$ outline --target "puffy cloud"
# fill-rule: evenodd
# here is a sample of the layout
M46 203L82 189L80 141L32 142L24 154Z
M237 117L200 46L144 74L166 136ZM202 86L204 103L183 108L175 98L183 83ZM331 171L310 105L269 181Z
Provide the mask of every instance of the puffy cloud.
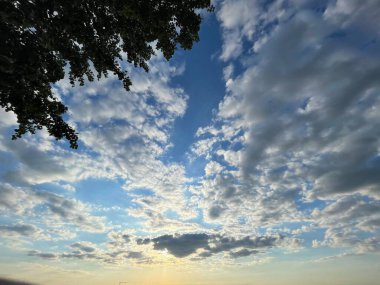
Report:
M169 64L160 54L150 62L150 73L133 69L129 70L133 85L130 92L126 92L118 80L113 76L72 88L66 78L54 86L55 91L70 108L69 120L80 133L81 146L78 152L68 151L62 142L55 143L43 130L34 136L28 136L15 142L2 134L0 142L0 151L10 163L4 164L2 171L3 181L9 183L2 186L0 194L5 198L0 201L0 210L9 213L23 214L27 212L34 214L40 206L47 217L46 223L51 227L58 224L65 225L77 225L83 230L97 232L105 231L105 219L90 214L91 208L80 200L67 199L62 196L48 192L24 190L28 188L37 189L41 184L58 186L71 191L75 190L75 183L88 179L118 179L124 184L123 188L130 193L130 197L135 197L135 206L139 207L137 196L145 196L131 192L137 189L148 189L155 194L156 202L150 206L151 212L162 213L169 208L184 219L195 216L194 210L189 211L184 185L190 180L185 176L185 167L177 163L165 163L161 157L171 145L169 139L174 120L184 114L188 98L183 89L173 86L170 80L184 71L184 65L174 66ZM157 223L156 215L145 214L141 220L149 227ZM5 116L4 125L0 126L6 135L14 123L9 116ZM179 221L173 221L172 227L183 224ZM64 195L76 197L75 193Z
M38 199L34 196L29 194L29 192L20 187L14 187L8 184L0 184L0 210L3 214L7 213L18 214L23 214L28 209L35 207L38 203Z
M6 225L0 225L0 232L2 236L2 237L6 237L23 236L33 238L37 238L37 239L42 237L42 231L33 225L22 224L19 224L10 226Z
M267 36L271 31L271 26L275 26L278 22L286 19L291 15L293 10L289 8L289 4L285 1L281 0L273 1L263 5L263 1L257 0L237 0L239 1L223 0L219 5L217 16L221 25L223 33L223 42L222 53L219 57L225 61L237 58L247 52L244 48L245 40L252 44L252 49L247 51L249 55L253 49L256 53L265 40Z
M320 241L314 239L313 244L316 247L322 246L335 247L348 247L357 252L361 253L374 252L378 251L378 234L380 227L380 204L378 200L372 200L368 201L365 197L357 195L345 196L331 203L323 209L317 209L312 212L313 219L320 227L325 229L324 239ZM375 235L371 237L362 238L369 235Z
M107 170L105 165L94 159L89 155L84 153L74 153L57 146L53 147L52 139L44 137L46 133L30 140L22 139L15 141L10 141L9 138L3 138L2 147L4 151L8 153L12 162L18 167L11 167L5 170L4 178L3 180L14 185L33 185L45 183L56 183L60 181L73 182L86 179L90 177L99 178L111 178L115 175Z
M96 249L96 245L92 243L88 242L78 242L74 243L69 246L75 250L78 250L82 252L85 252L90 253L95 251Z
M103 217L91 215L91 207L75 199L69 199L57 194L52 193L45 191L37 191L27 188L13 187L8 184L1 184L0 191L1 202L0 205L0 211L10 216L15 215L19 217L22 217L29 222L33 221L43 213L44 217L44 223L51 228L53 234L66 234L63 232L53 230L59 225L72 225L77 226L77 230L81 231L96 232L103 232L105 229L105 222Z
M380 201L376 200L366 201L365 197L359 196L345 196L333 202L322 210L315 210L313 213L313 217L320 222L321 225L326 226L334 226L338 227L350 224L351 227L356 226L358 229L370 232L380 229Z
M234 252L230 252L230 256L233 258L236 258L245 257L249 256L253 254L257 254L259 252L255 250L242 249Z
M186 221L187 220L196 217L197 215L193 208L178 209L183 212L182 216L185 219L173 218L168 218L164 213L168 210L165 207L165 201L160 200L156 203L157 199L152 200L148 198L143 198L135 201L140 207L133 209L128 209L128 214L134 217L142 219L141 226L147 231L152 233L155 232L160 232L173 233L178 231L185 232L191 232L196 231L202 229L202 226L197 223ZM170 210L177 210L173 206ZM162 207L162 210L159 209Z
M108 233L108 240L105 247L103 244L97 244L86 241L78 241L68 246L68 250L57 250L53 252L44 252L33 250L28 251L27 256L50 260L51 259L61 260L66 259L71 259L91 261L111 265L119 265L125 263L148 263L150 259L146 257L143 251L139 249L136 243L132 241L132 235L130 234L126 235L124 231L116 232L118 231L112 231ZM143 248L141 249L145 250L147 249Z
M205 170L207 175L190 188L198 204L203 210L205 221L219 225L227 232L245 232L252 228L264 227L267 232L280 231L283 224L297 224L297 229L290 230L283 226L283 231L301 235L306 231L321 229L326 231L324 244L335 247L353 245L357 248L367 243L363 236L375 238L378 234L379 164L380 127L379 106L379 67L377 43L372 40L378 36L376 16L380 8L376 0L358 4L354 1L329 1L322 5L315 2L289 1L271 1L263 5L262 1L221 1L218 15L224 36L223 61L239 57L241 67L235 62L229 62L225 70L226 95L221 102L211 125L199 129L197 133L199 140L193 145L193 153L204 156L207 161ZM245 17L245 11L250 11L258 17ZM256 54L250 54L249 44ZM212 169L214 165L220 165L217 171ZM241 41L230 41L235 36Z
M379 24L377 20L380 13L380 6L377 0L370 0L363 3L359 3L353 0L337 0L328 6L324 14L327 19L332 21L339 25L343 28L353 28L361 30L371 34L379 34Z
M5 183L0 185L0 212L12 222L0 226L3 236L29 238L45 235L72 238L67 232L85 231L105 234L106 224L105 218L93 214L95 207L76 198L76 183L89 178L118 179L126 192L127 209L123 210L144 235L137 237L133 230L119 231L117 226L107 234L107 242L99 244L76 240L66 247L55 252L43 252L32 250L28 253L31 258L86 260L110 264L135 263L157 263L178 258L199 261L219 255L232 259L248 257L252 259L276 246L294 252L303 246L302 238L309 232L318 231L325 236L312 242L314 247L322 246L353 249L349 254L362 254L379 251L380 119L379 49L375 40L379 35L378 22L379 6L378 1L312 1L274 1L224 0L216 3L218 19L222 30L223 44L220 59L227 62L223 73L227 93L220 103L209 126L199 127L188 160L204 160L204 176L187 178L185 164L164 161L166 152L171 146L170 137L174 121L185 114L188 97L183 89L173 86L172 79L183 72L184 67L167 64L160 55L150 63L151 72L147 74L131 69L132 89L127 95L114 77L71 89L65 80L54 87L70 107L70 119L80 133L82 150L72 153L43 133L15 142L9 142L5 134L16 124L13 116L1 111L0 158L6 162L0 172ZM37 190L43 183L71 190L62 194Z
M107 234L107 235L110 240L111 240L108 244L109 247L114 248L123 248L127 246L131 241L132 237L132 233L128 231L112 231Z
M208 176L216 174L222 172L223 168L223 166L217 162L213 161L210 161L205 167L205 175Z
M257 56L257 63L247 68L241 75L234 79L234 83L229 87L231 92L220 105L220 118L229 118L231 111L244 118L248 133L247 147L243 154L242 168L243 174L252 179L262 173L261 166L265 165L276 164L287 155L304 163L303 169L311 174L304 176L315 183L313 194L322 198L335 193L345 193L359 190L376 193L379 182L377 177L378 167L377 161L378 129L379 119L373 113L378 103L376 95L379 85L376 79L379 72L378 64L370 58L363 56L363 51L330 37L336 27L308 11L300 12L289 22L278 27L271 35L264 48ZM236 97L233 106L228 102ZM301 171L293 167L292 171Z
M46 192L37 192L34 194L43 201L49 209L48 214L48 219L52 216L54 220L58 220L64 223L71 223L79 226L81 230L96 232L101 232L105 230L104 220L102 217L92 216L90 213L90 209L84 204L78 201L73 200L69 200L61 196L54 194Z

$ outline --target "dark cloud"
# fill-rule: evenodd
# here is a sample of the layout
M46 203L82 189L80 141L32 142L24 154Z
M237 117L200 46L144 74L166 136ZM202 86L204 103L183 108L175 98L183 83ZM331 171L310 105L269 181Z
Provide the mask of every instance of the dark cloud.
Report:
M10 153L14 156L14 160L19 163L19 168L16 170L10 170L5 173L3 179L12 184L25 186L31 183L33 184L37 181L59 180L58 177L62 178L66 178L69 172L68 168L64 166L64 160L57 159L56 157L49 155L45 151L21 141L17 142L7 140L3 142Z
M208 251L205 251L201 253L198 255L198 257L205 258L211 257L213 255L212 253ZM194 258L194 260L198 260L200 258Z
M21 225L8 226L4 225L0 225L0 233L4 234L5 235L10 235L15 234L25 236L33 236L36 232L37 234L38 230L35 226L29 225L19 224Z
M107 260L107 256L103 254L98 252L96 253L89 253L77 250L77 251L58 253L41 252L39 251L33 250L28 252L28 256L38 257L42 259L61 259L66 258L70 259L89 260L96 260L103 261Z
M90 253L95 251L96 249L95 247L88 243L84 243L79 242L75 243L69 246L74 249L78 249L79 251L84 252Z
M127 253L125 257L129 259L129 258L132 259L140 259L144 257L144 254L141 252L135 251L131 251Z
M151 241L152 240L148 238L142 239L144 238L137 238L136 241L137 244L140 245L145 245L150 243Z
M125 241L123 242L129 243L131 240L131 236L127 234L123 234L122 237L122 239Z
M70 253L64 253L59 255L59 258L78 259L81 260L96 260L103 261L107 260L102 254L98 253L87 253L79 251L74 251Z
M166 249L168 252L177 257L184 257L196 252L197 249L204 248L208 248L208 242L210 237L206 234L184 234L182 235L165 235L155 238L148 240L153 243L154 249L158 250L162 250Z
M232 257L238 257L239 254L233 253L233 250L240 249L238 252L242 250L241 254L247 253L248 249L268 249L274 246L279 244L279 242L284 238L281 236L265 236L249 237L249 236L239 239L232 237L228 237L217 235L213 235L210 241L210 247L206 249L211 253L215 254L223 252L229 252ZM250 253L253 254L253 252Z
M219 218L223 212L224 210L224 208L220 205L214 205L216 204L213 205L209 208L208 215L211 219Z
M58 257L58 255L54 253L45 253L34 250L28 252L28 256L33 256L38 257L44 259L57 259Z
M229 252L232 257L244 256L249 251L248 255L258 252L255 250L247 250L250 249L268 249L278 244L284 237L278 236L246 237L239 239L232 237L228 237L217 234L209 234L201 233L199 234L165 235L150 239L139 240L141 245L142 244L152 243L155 250L166 250L173 255L180 258L188 256L195 253L198 249L202 249L204 251L198 255L201 257L208 257L223 252ZM234 253L230 251L236 249L241 249Z
M233 197L236 192L236 187L232 186L228 186L224 191L222 195L223 198L228 199Z
M247 257L248 256L259 253L259 251L253 250L244 249L234 252L230 252L230 256L233 258Z

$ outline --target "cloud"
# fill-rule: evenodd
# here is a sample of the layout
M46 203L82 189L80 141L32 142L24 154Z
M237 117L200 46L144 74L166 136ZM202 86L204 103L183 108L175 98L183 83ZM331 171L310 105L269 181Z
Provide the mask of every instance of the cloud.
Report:
M255 28L259 21L260 15L263 11L258 1L238 0L240 1L223 1L220 5L217 15L221 23L223 30L223 35L224 41L223 50L221 55L221 59L226 60L239 56L243 51L243 42L244 38L252 38L255 32Z
M378 232L380 228L380 205L378 200L366 201L366 198L358 195L354 196L345 196L331 203L323 209L312 211L313 219L320 227L325 229L324 239L320 241L314 239L314 247L324 246L333 247L346 247L351 248L354 252L361 253L376 252L379 250L378 245ZM368 234L372 237L364 238L362 236L368 236Z
M184 90L170 81L184 71L184 65L175 66L169 63L158 53L157 58L151 60L149 73L130 69L133 85L130 92L126 92L116 77L103 78L99 81L72 88L66 79L55 85L54 90L69 107L68 119L80 134L80 149L75 152L68 150L63 142L56 142L50 138L46 132L42 131L33 136L27 136L14 142L6 136L14 125L11 117L6 117L2 129L3 134L0 138L0 156L6 156L8 163L2 166L1 173L3 182L0 187L0 210L10 221L19 219L35 224L43 225L44 230L51 238L70 239L74 238L77 232L104 233L107 227L105 217L94 214L97 208L76 192L78 183L90 179L109 179L120 182L127 193L129 219L138 219L137 224L147 231L157 230L170 232L176 230L197 231L200 226L196 223L183 221L198 216L196 210L189 207L189 198L185 194L185 184L190 181L185 174L185 167L178 163L164 161L162 156L171 146L170 137L174 121L185 114L188 97ZM148 258L142 253L130 247L124 236L110 242L108 246L115 249L106 251L84 241L72 243L70 251L64 250L54 253L34 251L29 255L48 259L53 254L57 259L68 258L98 261L115 264L132 258L138 262L149 262ZM144 194L137 193L142 189L151 191L156 199L146 208L143 200L148 201ZM172 219L167 217L166 209L171 210L180 219ZM62 194L59 188L70 190ZM36 189L50 189L43 191Z
M259 252L255 250L242 249L240 250L235 252L231 252L230 255L233 258L238 258L250 256L250 255L259 253Z
M218 234L195 233L195 234L164 235L154 238L137 239L137 244L147 244L152 243L155 250L166 250L171 254L179 258L183 258L200 251L199 257L209 257L215 254L225 252L229 252L231 257L235 258L246 255L252 254L258 252L247 249L268 249L278 244L284 238L279 236L246 237L240 239L232 237L228 237ZM238 251L232 252L235 249L241 249Z
M341 42L328 37L335 29L334 25L323 21L308 12L299 12L291 21L278 27L258 56L258 64L249 67L236 79L231 87L231 95L226 98L219 107L222 118L224 109L231 111L231 106L227 104L229 98L240 98L238 103L233 107L238 115L244 118L248 129L247 147L242 156L242 171L245 176L254 178L257 174L262 173L261 166L268 165L276 159L280 159L287 155L302 160L305 165L301 170L307 170L310 174L305 177L315 182L313 195L323 198L331 194L353 192L358 190L376 193L380 181L375 174L379 171L377 161L378 129L379 119L369 114L378 103L375 95L380 85L376 79L379 72L378 65L369 58L363 57L363 51L348 45L343 46ZM335 162L329 169L329 162ZM355 81L347 80L354 77ZM362 126L359 130L356 125Z
M271 31L271 25L276 26L279 21L286 20L292 13L291 5L287 4L287 1L277 0L279 1L273 1L263 5L263 1L255 0L237 0L239 1L223 0L219 5L217 15L222 28L223 42L222 52L220 58L224 61L235 59L242 55L244 53L252 54L253 49L256 53L261 45L263 45L263 41ZM254 48L248 51L244 49L245 42L251 43Z
M143 251L139 250L135 243L130 243L131 240L125 239L125 235L121 232L112 231L108 235L109 240L106 247L100 244L96 244L88 241L78 241L66 247L70 250L58 250L54 252L43 252L35 250L30 250L27 254L31 257L36 257L48 260L54 259L58 260L69 259L91 261L104 264L113 265L119 265L125 263L140 263L149 262ZM119 238L124 236L124 242L120 242Z
M14 186L27 186L44 184L63 185L68 189L73 190L73 183L89 179L119 179L125 183L123 188L128 191L144 188L154 191L161 200L157 205L158 211L170 204L172 209L180 215L186 215L186 199L184 195L184 184L189 181L186 177L184 168L181 164L163 162L161 155L171 146L169 139L174 120L182 116L186 109L188 97L182 89L172 84L170 80L183 72L184 65L175 66L170 64L158 52L158 56L150 61L150 73L134 69L129 70L133 85L130 92L126 92L115 76L72 88L65 79L54 86L56 94L63 94L62 98L69 107L70 112L69 120L80 133L82 146L78 153L66 150L62 143L56 143L44 132L40 132L36 135L12 143L7 137L2 137L0 149L9 155L12 163L4 169L4 181ZM57 214L60 209L51 208Z
M259 1L221 1L217 14L222 28L224 43L221 59L228 62L225 72L226 94L220 104L211 124L197 129L198 140L192 146L193 154L206 158L205 174L190 189L201 210L206 222L222 227L225 232L232 233L237 232L244 233L253 228L264 228L267 233L275 232L302 235L307 231L325 231L325 246L338 247L353 246L357 249L367 243L364 237L377 238L379 227L378 209L380 177L379 172L380 117L377 111L380 107L379 93L380 87L379 80L378 45L373 39L378 37L378 23L375 19L380 7L375 0L359 4L354 1L328 1L324 7L317 2L289 1L270 1L264 5ZM245 17L245 11L252 11L260 15L256 17ZM297 243L288 247L297 248ZM231 41L235 37L240 40Z
M133 259L142 259L144 256L145 255L141 252L133 251L131 251L127 253L126 258Z
M69 246L75 250L78 250L82 252L85 252L90 253L95 251L96 249L96 248L95 244L88 242L78 242L74 243Z
M374 0L367 1L364 3L359 3L356 1L350 0L346 1L342 0L338 0L328 6L324 14L325 18L334 22L339 25L343 28L354 28L360 30L365 30L371 34L379 34L379 24L377 18L380 13L380 7L378 2Z
M52 253L44 253L34 250L28 252L28 256L33 256L38 257L44 259L56 259L59 257L56 254Z
M185 257L195 252L200 248L204 248L208 246L208 242L209 236L206 234L184 234L178 236L168 235L164 235L156 238L143 240L142 243L152 242L154 249L158 250L162 250L166 249L172 254L177 257Z
M132 233L129 231L110 231L107 235L110 240L111 240L108 244L108 246L112 248L116 248L120 249L121 248L125 248L131 241L132 237Z
M223 212L225 210L219 205L213 205L209 208L208 215L211 219L219 218Z
M23 236L33 238L38 238L41 234L41 230L36 227L32 225L20 224L16 225L11 225L13 226L4 225L0 225L0 232L3 237L6 236L10 237L15 236Z
M77 226L76 230L92 232L103 232L105 229L105 222L104 217L91 215L91 207L77 200L65 198L64 196L45 191L37 191L29 188L13 187L8 184L0 184L0 195L1 199L0 206L0 211L10 216L14 215L17 217L24 217L26 221L31 222L37 216L44 214L44 223L52 228L50 232L61 233L58 231L54 231L54 228L59 225L66 225Z
M361 230L369 232L374 232L380 228L380 202L377 200L366 201L364 197L358 195L354 196L345 196L331 203L322 210L314 210L313 215L314 219L319 221L322 226L334 226L338 227L347 225L354 226Z
M54 145L50 138L42 131L42 134L28 140L24 139L13 141L3 137L2 144L2 148L10 157L12 163L18 167L5 167L6 172L3 177L4 181L16 186L26 186L47 183L56 183L61 181L72 182L86 179L90 177L99 178L112 178L113 174L106 170L103 164L98 161L94 160L88 154L71 152Z
M74 200L70 200L58 195L47 192L38 191L40 192L35 192L35 195L39 198L45 203L48 209L48 218L52 217L54 220L58 220L64 223L71 223L80 226L80 229L83 230L93 232L103 232L105 229L104 218L96 216L91 215L89 207L81 202Z
M358 254L347 252L345 253L344 253L336 255L332 255L316 259L312 261L318 263L322 262L331 261L335 261L335 260L348 257L357 256Z
M304 146L309 147L314 143L314 148L322 148L337 139L343 137L350 143L349 133L340 133L338 128L347 123L345 118L357 123L361 122L366 129L357 132L357 139L361 138L364 142L376 143L375 135L370 136L369 129L374 129L377 123L373 121L369 122L368 116L361 116L358 108L371 109L376 102L374 88L379 88L376 79L379 69L369 58L363 57L361 51L328 37L336 27L320 19L308 12L300 12L288 23L284 24L273 32L271 37L265 45L265 49L258 55L257 63L249 67L238 77L234 79L234 83L229 94L220 105L219 114L222 118L232 117L225 112L232 112L245 118L250 136L247 143L249 147L245 153L244 161L246 170L253 163L258 164L266 156L265 151L270 148L279 148L277 152L296 151L300 145L300 138L289 134L301 135ZM325 141L319 136L324 132L333 141ZM227 103L237 97L240 101L233 106ZM334 122L337 127L335 132L328 123ZM352 81L343 80L347 78L355 78L358 80ZM310 129L311 133L304 132L303 137L301 131ZM355 131L351 139L356 139ZM365 105L358 106L359 101ZM328 89L336 85L334 90ZM363 132L368 135L363 138ZM285 41L288 46L284 48ZM335 82L341 82L338 86Z
M174 78L184 72L184 65L169 64L160 55L150 63L151 73L130 70L134 85L128 94L114 77L72 88L65 79L54 87L70 108L69 119L80 133L81 150L74 152L67 150L63 143L54 141L44 132L11 143L6 136L16 123L12 116L1 111L0 158L2 162L0 192L0 211L7 223L0 226L1 235L8 237L35 240L45 237L70 240L49 252L29 251L30 258L83 260L111 265L170 263L219 258L226 263L253 260L275 247L292 252L307 246L351 249L350 254L360 255L379 251L380 123L379 49L376 40L379 35L379 1L315 1L283 0L273 1L225 0L216 3L216 15L220 25L223 43L220 56L224 69L225 95L214 112L210 125L199 127L185 163L176 162L165 157L172 144L171 137L175 121L185 114L189 97L181 87L176 86ZM92 197L81 197L80 182L94 178L115 180L126 191L119 202L125 201L125 209L118 209L104 217L94 214L102 206L90 204ZM101 235L106 242L96 243L78 239L75 234L82 231ZM205 174L189 178L189 169L200 161ZM121 216L132 229L122 230L117 221ZM318 233L318 239L311 240L311 233ZM115 192L109 192L111 201Z
M14 187L9 184L2 183L0 186L0 211L3 213L12 213L21 214L25 213L26 209L35 207L38 202L38 199L32 195L28 195L30 193L19 187Z

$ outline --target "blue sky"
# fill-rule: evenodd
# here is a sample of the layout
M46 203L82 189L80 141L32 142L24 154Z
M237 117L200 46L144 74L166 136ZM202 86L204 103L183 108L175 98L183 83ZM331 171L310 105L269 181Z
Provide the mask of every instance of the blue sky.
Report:
M178 50L168 63L159 52L150 60L150 73L125 65L134 84L128 94L114 77L72 88L66 78L54 86L54 93L69 106L68 121L79 131L80 146L78 150L70 150L66 141L55 141L44 131L13 141L9 140L17 121L12 114L0 110L0 276L40 283L115 284L124 280L134 284L320 284L375 284L380 277L378 267L380 260L380 96L379 2L346 0L307 1L291 0L262 1L258 0L214 1L215 13L204 15L199 42L189 51Z

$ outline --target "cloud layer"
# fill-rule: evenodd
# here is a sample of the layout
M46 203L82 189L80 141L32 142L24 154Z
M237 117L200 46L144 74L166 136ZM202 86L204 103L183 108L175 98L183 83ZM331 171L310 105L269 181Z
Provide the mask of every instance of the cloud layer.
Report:
M380 6L378 1L223 0L214 2L222 43L216 60L225 66L221 82L225 87L224 97L211 115L210 124L199 127L187 153L173 159L167 157L175 141L172 135L176 127L176 120L182 120L192 96L178 83L187 66L179 62L167 63L159 53L150 63L150 74L131 68L132 90L127 94L119 82L113 77L73 88L64 80L54 87L56 94L70 106L69 119L80 133L80 151L72 152L63 143L53 141L43 132L14 142L9 140L9 135L16 122L11 114L1 111L0 134L0 210L2 217L0 224L1 240L22 243L22 253L32 260L63 262L67 260L117 266L124 264L139 266L209 262L216 266L220 260L238 265L268 258L281 258L284 254L325 249L332 255L316 258L318 262L352 256L378 255L380 251L380 80L379 24ZM41 243L52 250L42 250Z

